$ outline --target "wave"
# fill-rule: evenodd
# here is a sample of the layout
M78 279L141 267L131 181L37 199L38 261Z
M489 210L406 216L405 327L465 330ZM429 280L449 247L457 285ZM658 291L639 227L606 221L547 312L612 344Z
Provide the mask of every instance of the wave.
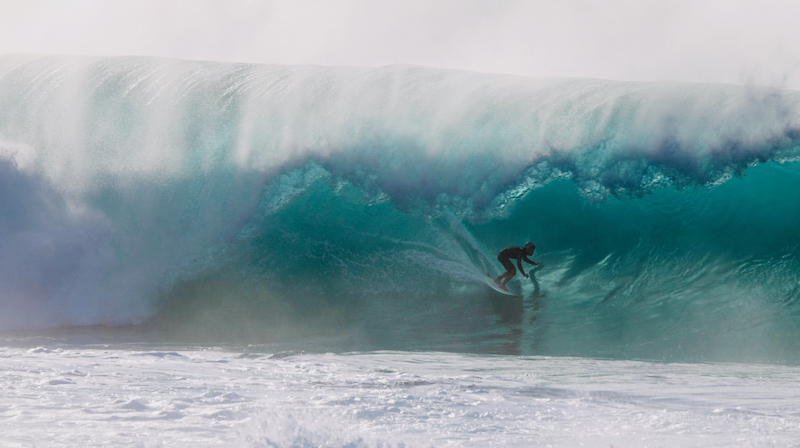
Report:
M396 65L374 69L230 64L156 59L5 56L0 65L0 329L27 329L81 325L153 324L163 331L185 331L189 338L266 340L348 335L366 346L381 348L435 347L450 350L703 359L785 359L797 355L798 242L800 163L800 93L752 86L525 78ZM483 284L501 268L494 258L500 248L535 240L542 267L510 284L523 296L519 301L496 296Z

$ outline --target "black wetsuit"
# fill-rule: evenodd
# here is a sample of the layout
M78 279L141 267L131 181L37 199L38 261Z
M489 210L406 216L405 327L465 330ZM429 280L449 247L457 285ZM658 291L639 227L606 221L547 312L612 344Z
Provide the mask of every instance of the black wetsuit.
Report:
M512 246L501 251L498 256L498 260L506 269L508 271L517 272L511 260L512 259L516 259L520 271L525 275L525 273L521 263L523 260L530 264L535 265L536 263L528 258L524 248L520 247Z

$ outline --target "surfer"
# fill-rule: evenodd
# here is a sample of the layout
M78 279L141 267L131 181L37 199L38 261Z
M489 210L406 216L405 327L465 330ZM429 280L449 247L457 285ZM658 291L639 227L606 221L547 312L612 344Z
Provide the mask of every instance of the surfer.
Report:
M494 282L504 290L508 290L506 285L516 274L516 270L511 260L516 258L518 267L524 277L528 278L530 276L524 272L521 262L523 260L532 265L540 265L541 263L530 260L527 256L532 256L535 250L535 244L531 242L527 242L524 247L519 247L515 246L509 247L501 251L498 255L498 261L505 267L506 272L495 279Z

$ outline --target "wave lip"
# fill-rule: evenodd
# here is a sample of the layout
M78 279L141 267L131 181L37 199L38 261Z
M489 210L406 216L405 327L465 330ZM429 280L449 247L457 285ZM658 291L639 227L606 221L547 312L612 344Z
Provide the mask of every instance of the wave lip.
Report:
M207 63L143 58L4 57L0 66L4 104L2 135L37 149L39 167L59 184L79 191L99 188L98 180L152 178L161 180L211 175L225 169L276 174L287 173L312 161L365 190L386 194L400 204L448 202L490 212L497 198L557 176L569 175L589 194L627 193L640 194L666 183L713 185L763 160L796 160L800 133L800 93L748 86L672 83L635 83L597 80L537 79L402 66L368 69Z

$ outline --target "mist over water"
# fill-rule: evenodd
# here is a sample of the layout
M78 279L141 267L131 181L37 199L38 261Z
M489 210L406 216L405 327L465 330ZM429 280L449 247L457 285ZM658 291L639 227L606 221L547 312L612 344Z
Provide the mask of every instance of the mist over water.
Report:
M0 329L23 330L81 325L143 324L140 329L187 340L254 343L321 338L354 347L662 359L791 361L798 355L797 303L800 196L800 94L792 91L725 85L530 78L402 66L369 69L208 63L146 58L8 57L0 58ZM537 243L535 259L545 262L528 280L519 276L511 283L522 299L498 295L484 284L501 269L495 258L498 250L530 240Z

